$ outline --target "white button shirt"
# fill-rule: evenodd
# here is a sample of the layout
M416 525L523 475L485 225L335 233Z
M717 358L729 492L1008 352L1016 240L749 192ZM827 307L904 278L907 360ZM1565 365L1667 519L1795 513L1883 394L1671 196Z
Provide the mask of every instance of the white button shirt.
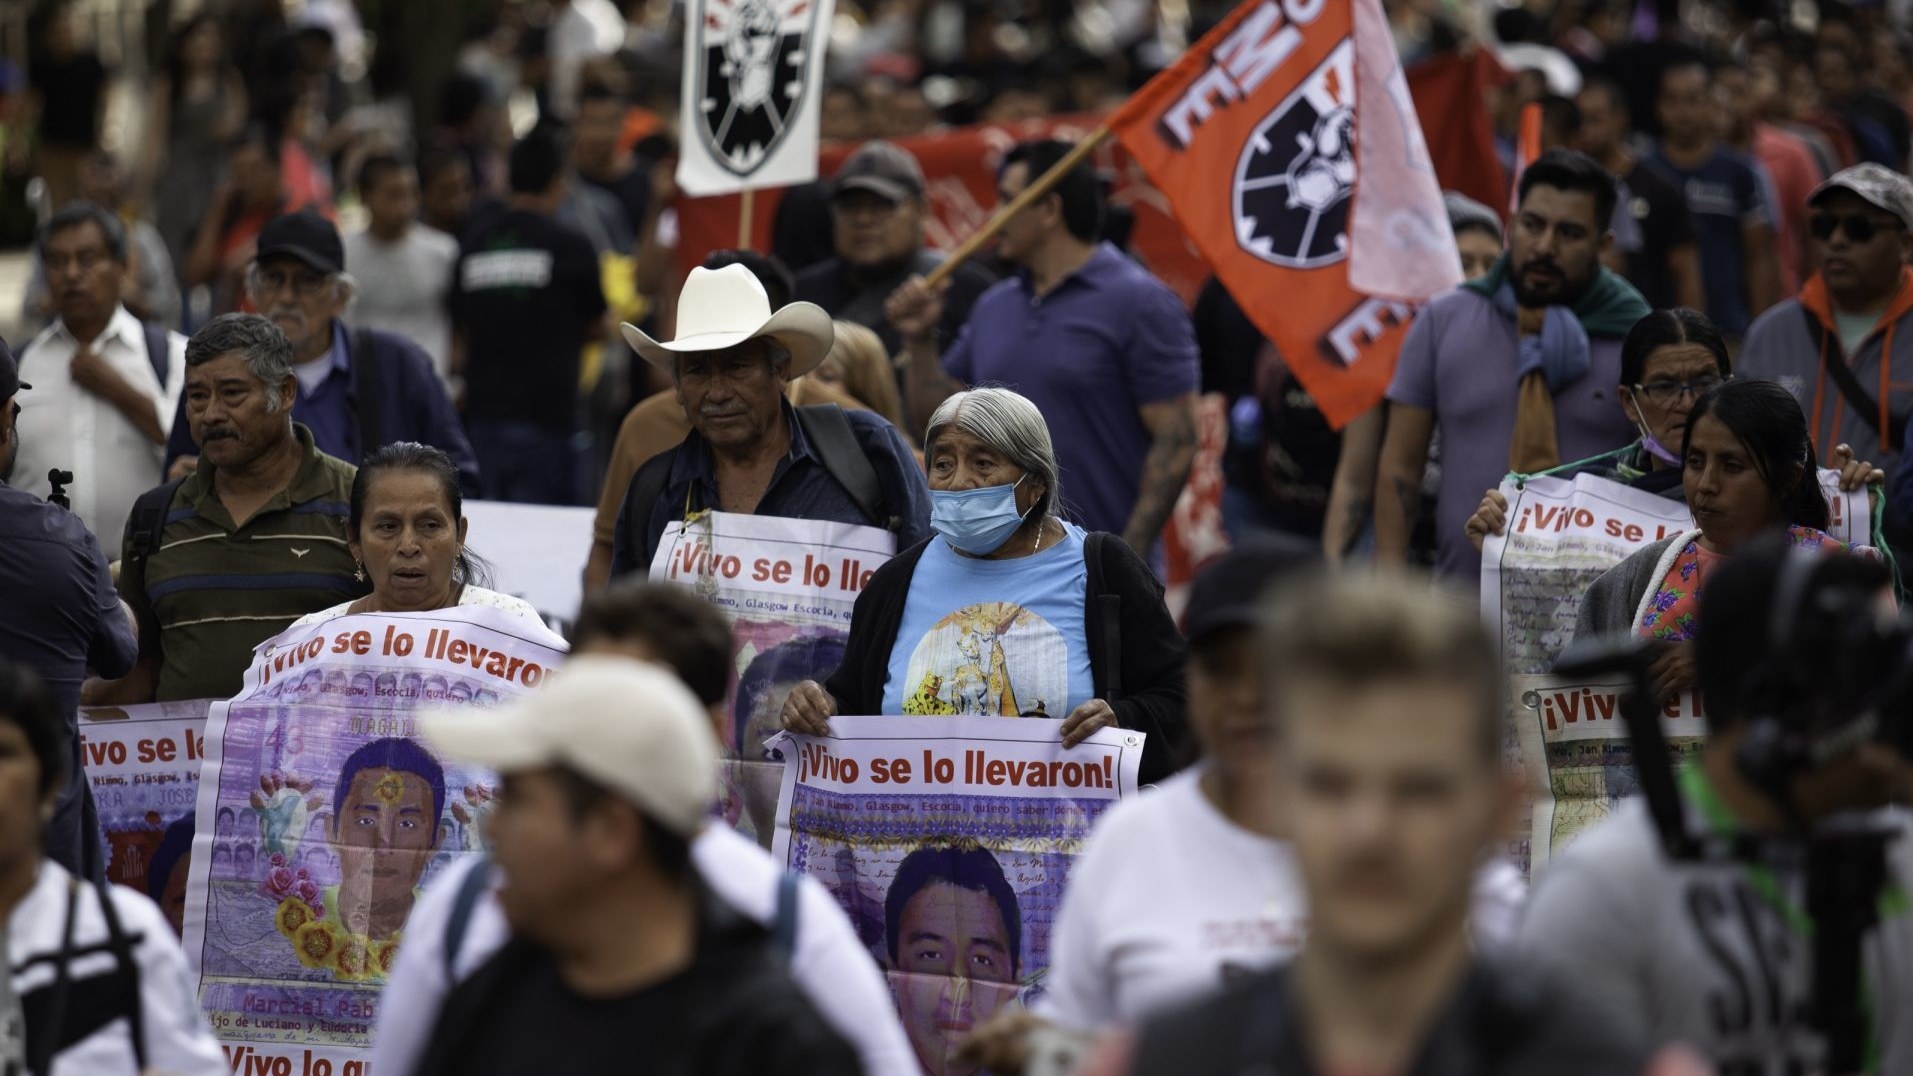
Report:
M66 488L73 509L114 560L121 548L126 520L137 497L162 481L163 446L154 444L109 401L86 390L73 381L68 369L79 343L58 320L34 338L19 358L19 377L34 387L18 393L20 444L14 478L17 487L44 498L50 491L47 472L53 467L74 472L74 482ZM184 382L186 337L169 332L168 382L162 387L148 357L143 324L121 305L92 348L124 380L153 401L161 429L170 431Z

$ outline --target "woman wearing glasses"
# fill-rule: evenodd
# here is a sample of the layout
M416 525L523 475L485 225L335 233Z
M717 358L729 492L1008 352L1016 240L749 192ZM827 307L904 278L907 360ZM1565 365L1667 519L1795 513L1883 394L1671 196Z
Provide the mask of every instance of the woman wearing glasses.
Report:
M1721 333L1705 315L1687 308L1654 311L1636 323L1622 342L1621 381L1616 393L1619 404L1641 438L1606 469L1605 477L1657 495L1685 500L1681 450L1687 420L1701 397L1731 379L1731 360ZM1479 550L1487 537L1505 531L1507 502L1499 492L1491 489L1465 527L1472 544ZM1854 460L1849 445L1838 445L1830 464L1841 471L1841 489L1850 491L1885 478L1868 463Z

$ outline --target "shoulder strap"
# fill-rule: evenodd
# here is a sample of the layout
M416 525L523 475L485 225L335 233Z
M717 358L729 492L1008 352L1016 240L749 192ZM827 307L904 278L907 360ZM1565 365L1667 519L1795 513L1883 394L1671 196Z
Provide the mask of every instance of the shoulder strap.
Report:
M135 501L130 514L127 535L130 540L127 551L128 556L143 561L158 550L167 514L173 499L185 479L181 477L143 492Z
M652 510L664 493L669 477L673 451L665 451L640 465L627 488L626 499L629 511L622 513L632 532L625 535L626 545L634 558L642 556ZM636 563L633 568L639 578L646 577L650 567L649 563Z
M1100 647L1092 640L1092 666L1096 664L1093 656L1098 649L1106 656L1105 668L1091 670L1099 682L1099 694L1108 702L1115 702L1123 693L1121 670L1122 663L1120 610L1108 608L1102 599L1107 588L1104 562L1110 541L1122 541L1118 536L1106 532L1092 531L1085 534L1084 553L1086 571L1085 632L1100 632Z
M170 374L170 341L166 328L158 322L148 321L142 323L148 358L163 392L165 388Z
M846 490L868 522L896 533L901 527L901 519L881 515L882 494L876 471L861 447L841 407L835 404L821 404L795 408L799 423L830 475Z
M358 430L359 460L349 461L356 464L385 443L381 420L380 363L374 358L372 331L362 327L353 331L349 339L350 354L349 359L354 387Z
M464 875L454 899L444 933L444 967L447 983L457 982L456 966L459 953L477 903L489 887L492 871L490 858L480 858L476 867Z
M1815 315L1803 305L1800 309L1812 339L1826 357L1826 370L1840 392L1867 426L1882 437L1891 451L1898 451L1905 443L1907 420L1902 416L1889 414L1887 430L1879 429L1879 401L1869 394L1859 382L1847 362L1841 341L1828 332ZM1882 351L1881 362L1890 362L1891 357Z
M125 1013L129 1027L129 1033L138 1071L146 1072L148 1058L143 1023L143 1007L140 989L139 967L133 951L134 939L127 934L122 926L107 883L101 882L94 885L102 910L109 937L108 945L125 977L128 987Z
M798 920L799 877L796 873L786 870L779 877L772 934L777 951L788 961L794 956L797 934Z

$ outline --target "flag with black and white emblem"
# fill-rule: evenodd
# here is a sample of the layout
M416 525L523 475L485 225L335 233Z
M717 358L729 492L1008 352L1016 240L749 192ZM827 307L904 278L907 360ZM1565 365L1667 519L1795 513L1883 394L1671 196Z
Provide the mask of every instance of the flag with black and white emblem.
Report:
M834 0L691 0L687 3L678 187L692 196L715 195L808 182L817 178L819 107Z

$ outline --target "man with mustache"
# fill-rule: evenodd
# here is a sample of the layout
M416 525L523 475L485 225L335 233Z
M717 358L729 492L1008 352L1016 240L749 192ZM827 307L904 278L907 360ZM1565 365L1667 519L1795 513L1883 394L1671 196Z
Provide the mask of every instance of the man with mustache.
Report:
M1913 520L1913 480L1899 465L1909 413L1913 413L1913 288L1906 262L1913 253L1913 181L1883 166L1869 163L1845 169L1817 187L1807 200L1811 261L1819 266L1796 297L1782 302L1753 323L1736 364L1741 375L1775 380L1793 392L1807 413L1816 450L1829 452L1839 443L1849 443L1884 467L1892 478L1886 534L1897 554L1907 547L1906 521Z
M244 278L254 308L269 319L289 341L297 387L291 405L292 418L309 429L320 451L354 464L382 445L412 440L442 449L456 462L466 494L478 491L478 465L469 441L429 355L414 341L396 333L349 327L342 317L358 286L346 274L345 247L335 224L314 212L299 212L273 217L260 233L257 253ZM167 464L170 478L187 473L197 460L189 423L175 419L168 445Z
M1437 573L1472 586L1482 563L1464 528L1483 490L1496 487L1507 472L1534 473L1620 448L1637 435L1610 395L1619 379L1621 337L1650 309L1632 285L1601 265L1601 255L1614 241L1609 226L1617 197L1614 176L1581 152L1558 150L1542 155L1521 174L1518 208L1508 228L1508 251L1488 273L1433 301L1418 314L1403 344L1387 398L1391 403L1376 485L1377 560L1404 563L1415 523L1432 436L1440 429L1442 464L1436 519Z
M114 682L87 681L81 701L96 705L229 697L237 693L254 647L304 615L366 593L346 546L346 517L355 467L320 451L309 428L292 419L298 380L288 339L270 320L250 313L216 317L190 339L185 354L184 416L201 453L196 470L139 498L127 527L118 589L139 623L139 661L126 676Z
M670 376L693 430L678 447L651 459L635 474L620 511L614 541L613 578L649 569L668 523L699 509L886 527L895 533L901 550L929 536L929 495L923 471L898 432L875 413L824 406L797 409L785 399L789 381L818 366L835 337L830 316L813 303L793 302L772 313L765 288L746 267L734 263L717 270L693 269L678 302L677 340L662 343L626 324L624 338L648 362ZM867 509L839 475L847 475L838 445L848 440L877 494Z

